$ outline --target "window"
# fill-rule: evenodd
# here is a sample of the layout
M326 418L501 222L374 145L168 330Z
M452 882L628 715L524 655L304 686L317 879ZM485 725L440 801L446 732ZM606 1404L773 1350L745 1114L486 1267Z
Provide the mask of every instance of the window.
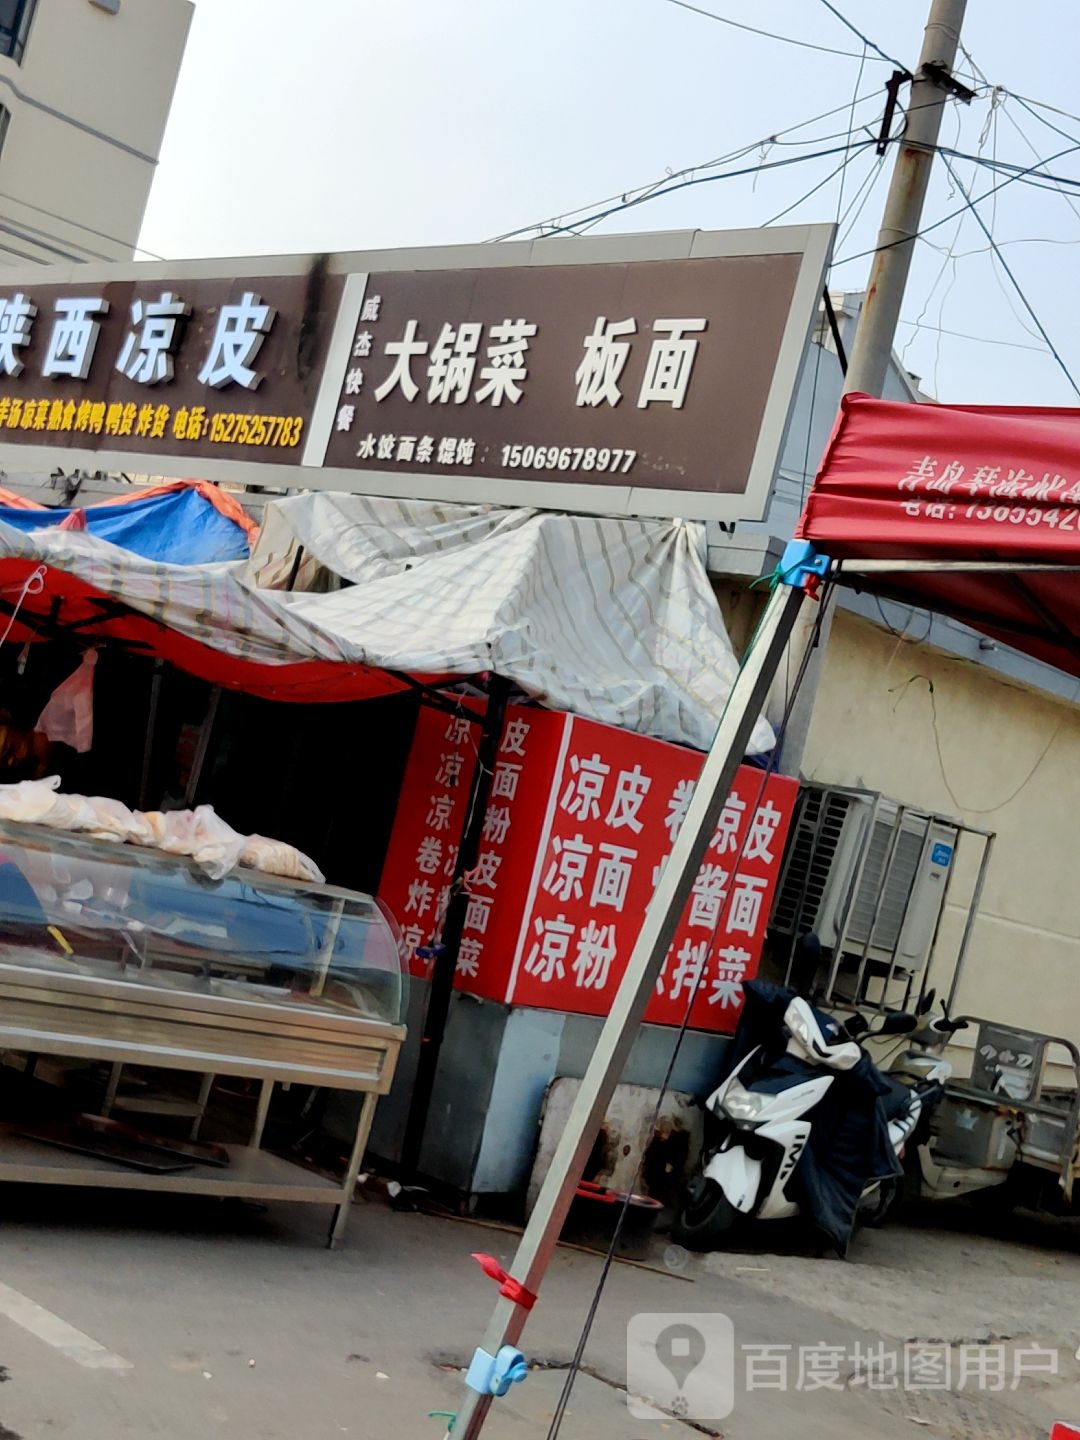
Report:
M0 0L0 56L6 56L21 62L36 0Z

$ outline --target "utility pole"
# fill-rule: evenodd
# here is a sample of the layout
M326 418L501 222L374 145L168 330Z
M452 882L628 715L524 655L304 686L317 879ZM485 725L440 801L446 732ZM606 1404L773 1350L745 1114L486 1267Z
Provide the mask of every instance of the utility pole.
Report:
M906 127L897 155L843 392L859 391L880 397L884 386L917 235L947 99L951 95L971 96L951 79L967 0L933 0L925 32L918 68L912 80Z
M862 392L881 397L887 376L899 317L947 100L951 94L969 101L972 93L951 78L967 0L932 0L917 71L912 78L906 126L897 155L842 393ZM812 637L816 650L807 667L801 689L787 726L782 757L782 770L797 777L802 763L831 629L831 614L814 630L804 622L792 645L802 654ZM791 671L799 668L793 656Z
M782 665L801 616L809 607L805 592L781 582L773 589L753 646L744 661L695 789L683 824L656 889L513 1262L481 1344L488 1357L517 1342L542 1281L588 1155L626 1061L676 927L768 689ZM913 82L908 124L892 180L875 261L851 359L846 389L860 388L879 395L883 385L947 94L964 92L951 77L966 0L933 0L917 75ZM450 1440L477 1440L492 1403L492 1396L467 1387Z

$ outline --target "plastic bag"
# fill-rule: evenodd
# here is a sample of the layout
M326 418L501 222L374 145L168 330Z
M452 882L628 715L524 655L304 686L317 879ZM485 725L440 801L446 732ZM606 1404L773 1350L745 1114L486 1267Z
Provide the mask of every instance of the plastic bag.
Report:
M193 811L147 812L141 816L147 823L152 839L137 843L148 843L170 853L190 856L213 879L221 879L239 864L245 839L218 816L211 806L203 805Z
M323 884L325 876L310 858L291 845L256 834L247 837L240 857L240 864L274 875Z
M223 821L209 804L190 810L167 812L134 812L117 800L59 793L60 777L52 776L45 779L0 786L0 819L90 834L98 838L125 842L192 858L212 880L220 880L241 864L271 874L319 883L325 880L315 863L291 845L256 835L244 837Z
M96 649L85 652L77 669L57 687L44 707L35 728L53 742L66 744L79 753L85 753L91 749L93 738L93 685L97 654Z

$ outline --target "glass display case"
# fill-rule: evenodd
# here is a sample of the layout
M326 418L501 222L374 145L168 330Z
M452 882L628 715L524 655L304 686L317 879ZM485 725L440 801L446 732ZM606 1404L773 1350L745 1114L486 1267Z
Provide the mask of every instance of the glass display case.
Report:
M243 868L212 881L191 859L34 826L0 823L0 1049L27 1056L28 1071L42 1054L110 1062L112 1075L98 1115L79 1119L96 1126L96 1145L67 1146L5 1124L0 1145L0 1178L180 1189L266 1198L317 1199L339 1206L334 1235L339 1238L378 1095L388 1091L402 1040L406 977L394 921L374 898L336 887L289 880ZM181 1170L143 1169L107 1157L110 1117L125 1064L194 1072L204 1075L192 1141L216 1075L235 1075L262 1081L250 1143L223 1158L200 1154L197 1144ZM345 1184L327 1181L259 1149L276 1081L366 1091Z

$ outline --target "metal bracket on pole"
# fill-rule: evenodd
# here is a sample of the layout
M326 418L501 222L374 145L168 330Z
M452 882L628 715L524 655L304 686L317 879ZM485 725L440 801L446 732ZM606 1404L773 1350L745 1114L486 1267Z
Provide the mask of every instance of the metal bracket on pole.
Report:
M786 545L777 572L777 582L804 589L811 598L817 598L821 584L828 575L831 562L828 556L819 553L809 541L793 540Z
M928 61L923 64L921 73L926 78L961 102L969 105L975 97L975 91L962 83L953 75L949 67L943 63Z
M892 123L898 102L900 86L914 79L909 71L904 69L894 71L886 85L886 103L882 119L880 132L876 147L876 155L883 156L886 152L891 135Z
M799 573L802 581L781 570L752 644L738 674L680 830L649 907L512 1264L507 1269L518 1287L514 1296L501 1290L480 1349L491 1358L517 1342L530 1312L521 1301L537 1295L597 1133L633 1045L673 937L751 735L807 595L807 581L821 582L821 560L810 558ZM466 1386L454 1430L454 1440L474 1440L480 1433L493 1397Z

